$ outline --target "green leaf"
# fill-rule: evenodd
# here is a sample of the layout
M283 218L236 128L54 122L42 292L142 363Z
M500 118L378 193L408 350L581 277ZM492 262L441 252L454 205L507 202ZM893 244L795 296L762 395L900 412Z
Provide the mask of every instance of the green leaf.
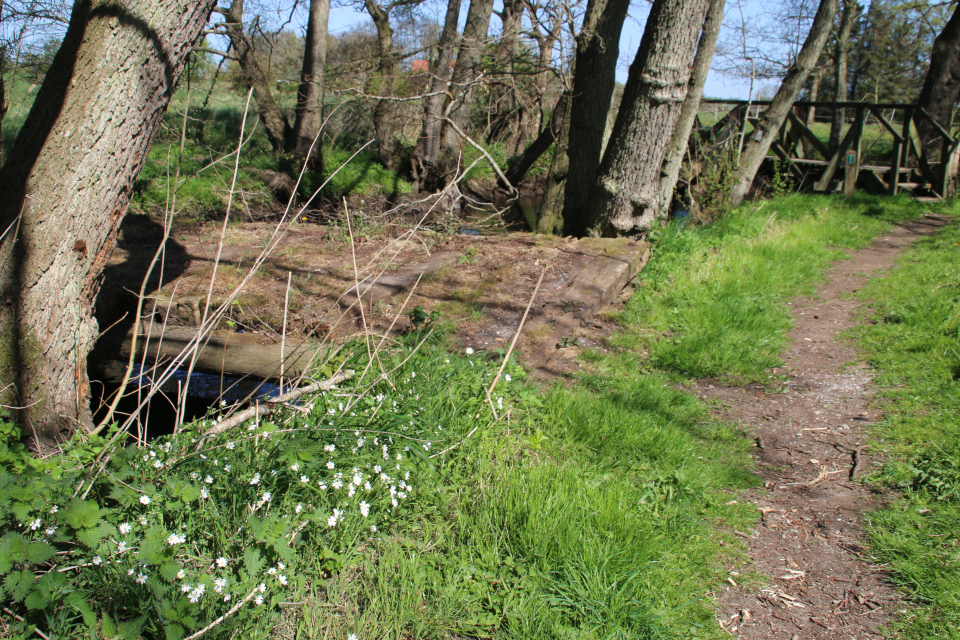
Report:
M49 604L53 604L46 594L42 593L40 590L34 590L24 599L24 605L30 610L45 609Z
M105 638L114 638L117 634L117 629L116 625L110 616L105 614L101 621L101 629Z
M171 561L161 565L159 571L164 580L171 582L175 580L181 568L178 563Z
M35 577L32 571L24 570L12 572L5 577L4 582L4 588L14 601L22 601L33 586Z
M178 624L171 624L164 627L165 635L167 640L181 640L184 636L185 631L184 631L183 627Z
M259 575L265 563L264 562L259 551L255 548L247 548L244 552L244 567L248 575L248 579L252 579Z
M76 538L79 543L91 549L94 549L99 546L103 539L112 534L114 530L113 526L106 523L100 523L98 526L80 530L76 533Z
M77 499L71 502L62 513L61 520L75 529L90 528L97 526L101 518L101 514L99 506L94 501L85 501Z
M27 551L27 562L34 564L39 564L47 561L56 554L56 549L50 544L43 542L31 542Z
M137 640L138 637L147 619L147 616L142 616L135 620L126 621L119 625L118 634L125 640Z
M5 573L9 571L12 564L22 563L26 561L29 541L25 536L15 532L10 532L0 539L0 573Z
M198 488L192 484L185 484L182 491L181 496L182 500L186 503L190 503L198 500L200 496L200 492Z

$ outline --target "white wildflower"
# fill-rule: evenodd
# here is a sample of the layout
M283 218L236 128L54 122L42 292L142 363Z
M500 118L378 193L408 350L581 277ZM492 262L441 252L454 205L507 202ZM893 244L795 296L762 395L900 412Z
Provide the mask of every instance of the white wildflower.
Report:
M34 531L38 530L42 525L42 520L38 518L28 524L29 528Z
M305 475L301 475L300 478L300 482L303 483L307 483L309 482L309 478Z
M178 534L171 534L166 540L169 546L171 546L185 542L185 536Z
M303 506L301 503L298 503L295 507L295 513L298 514L302 512Z
M102 562L102 557L98 555L99 556L95 556L92 560L92 564L99 566Z
M159 459L154 461L153 466L153 467L157 469L161 469L163 466L163 464Z
M53 505L52 507L51 505L50 512L52 514L57 513L59 508L58 505Z
M151 500L149 496L145 495L141 495L139 499L139 501L142 505L146 505L150 504Z
M335 463L331 460L326 463L326 467L331 470L335 469Z
M298 472L299 470L299 464L297 463L293 463L295 464L291 465L291 470L295 471L293 472Z
M255 605L259 606L263 604L264 600L263 596L261 595L257 595L254 599Z
M472 355L474 352L473 348L469 347L468 346L465 350L465 353L468 355Z
M201 597L204 593L206 588L204 584L200 583L191 591L188 597L191 603L197 603Z
M118 553L125 553L127 550L127 544L125 541L121 541L118 545L117 550Z
M328 452L334 452L336 448L334 444L329 444L324 446L324 450Z
M233 450L235 447L235 446L234 442L231 441L226 444L226 448L229 450Z
M216 564L218 568L223 568L227 567L228 563L228 559L222 556L216 559L215 564Z
M213 478L211 477L213 476L207 475L204 480L205 483L208 484L212 484L213 482Z
M226 586L227 582L226 578L217 578L213 581L214 585L214 591L217 593L222 593L223 588Z
M278 583L279 581L281 585L286 586L288 585L288 580L286 576L281 574L280 573L277 577Z
M177 579L182 580L184 579L186 574L185 573L183 569L179 569L177 576L176 575Z
M201 487L200 492L200 497L203 499L208 499L209 495L205 487Z
M138 573L138 574L135 580L138 584L143 584L147 581L147 577L146 575L142 573Z
M370 505L364 501L359 502L359 508L360 512L363 517L368 517L370 508Z
M252 478L249 482L250 485L255 485L259 484L261 477L259 472L257 472Z

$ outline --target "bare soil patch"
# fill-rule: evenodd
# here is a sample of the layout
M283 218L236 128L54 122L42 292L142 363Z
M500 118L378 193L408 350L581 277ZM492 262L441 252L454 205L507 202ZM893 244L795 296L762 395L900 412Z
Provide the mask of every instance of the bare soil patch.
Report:
M544 278L516 350L531 366L554 375L575 371L576 346L597 346L616 325L596 315L603 305L620 304L616 296L645 262L648 252L646 242L576 240L521 233L478 235L474 233L437 233L427 230L366 233L361 229L348 234L345 227L296 222L283 236L221 322L217 333L231 334L246 346L279 344L284 331L287 346L303 339L319 340L366 332L393 335L411 329L410 311L418 307L454 328L457 346L483 350L505 349L512 339L541 274ZM214 305L238 286L274 231L270 222L247 222L228 226L220 247L221 222L178 224L167 244L162 277L156 273L148 286L147 317L176 329L198 326L219 251L213 290ZM128 330L138 288L163 235L159 221L149 216L128 216L107 272L97 311L101 326L110 326L126 313L128 318L115 326L115 334Z
M785 355L786 366L776 372L789 380L775 392L761 387L729 387L702 380L694 390L703 398L721 402L720 416L738 422L756 438L756 457L764 488L745 493L739 498L754 503L763 516L753 532L737 532L747 543L750 565L746 571L764 575L759 586L751 578L742 586L740 573L731 574L731 585L718 595L717 621L734 637L753 639L879 638L899 606L899 596L886 578L883 567L872 565L865 556L860 517L882 505L887 496L873 492L857 480L881 462L869 449L869 425L882 416L872 399L871 375L850 342L838 339L838 333L857 324L860 304L852 295L870 278L892 266L898 254L920 236L933 234L951 219L930 215L904 224L866 248L835 264L814 296L793 300L791 308L796 324L790 335L792 345Z

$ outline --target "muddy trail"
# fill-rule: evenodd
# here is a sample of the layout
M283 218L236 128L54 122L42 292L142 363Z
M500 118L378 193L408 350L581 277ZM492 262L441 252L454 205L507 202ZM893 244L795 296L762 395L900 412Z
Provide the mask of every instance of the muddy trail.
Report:
M718 596L717 620L734 638L799 640L827 638L879 638L901 604L882 567L873 565L867 560L861 518L882 504L886 497L865 487L859 480L881 462L868 445L871 424L882 416L873 399L870 369L860 361L853 343L840 339L839 333L857 325L861 303L853 296L866 281L892 267L899 254L921 236L934 234L951 219L930 215L897 227L870 246L833 265L824 284L810 297L796 299L790 304L796 325L790 333L791 346L784 356L785 366L775 372L787 376L787 383L774 394L762 387L728 387L702 380L694 390L703 398L721 403L720 418L740 423L756 440L755 455L763 486L738 497L755 504L762 516L752 532L736 532L747 544L749 563L729 577L729 584ZM751 573L762 573L762 580L744 580Z

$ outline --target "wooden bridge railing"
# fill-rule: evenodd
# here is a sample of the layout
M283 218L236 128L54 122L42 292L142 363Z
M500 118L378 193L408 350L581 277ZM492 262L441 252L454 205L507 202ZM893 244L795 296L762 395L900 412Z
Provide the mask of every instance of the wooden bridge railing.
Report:
M832 190L838 169L844 166L844 191L852 192L859 183L862 188L894 194L903 189L915 190L920 187L939 197L950 197L956 192L960 162L960 137L951 133L922 108L914 104L816 101L803 101L795 103L771 148L773 155L767 158L783 160L801 184L808 184L813 173L812 190L822 192ZM703 101L700 112L710 105L728 107L730 111L711 127L700 129L700 141L709 144L723 144L749 133L747 125L757 126L762 111L770 101ZM832 150L811 128L814 113L819 109L844 110L845 117L852 112L852 121L838 145ZM892 136L892 150L874 164L863 163L864 130L871 116ZM934 137L924 145L917 129L921 123L928 124ZM916 171L924 182L909 178Z

